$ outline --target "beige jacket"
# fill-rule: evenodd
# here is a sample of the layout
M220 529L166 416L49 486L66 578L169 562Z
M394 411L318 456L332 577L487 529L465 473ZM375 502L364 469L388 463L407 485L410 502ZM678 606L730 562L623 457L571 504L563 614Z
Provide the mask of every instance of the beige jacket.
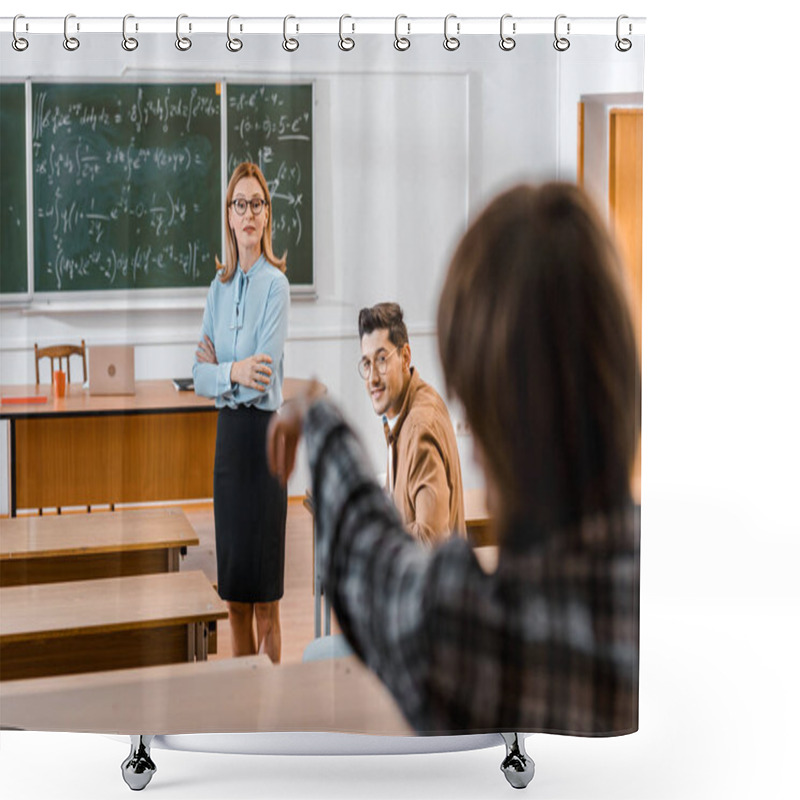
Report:
M388 488L408 530L426 544L433 544L453 534L466 536L464 501L460 464L455 434L448 411L442 399L433 388L421 380L416 370L412 368L410 381L402 407L392 430L385 429L388 445L392 450L394 486Z

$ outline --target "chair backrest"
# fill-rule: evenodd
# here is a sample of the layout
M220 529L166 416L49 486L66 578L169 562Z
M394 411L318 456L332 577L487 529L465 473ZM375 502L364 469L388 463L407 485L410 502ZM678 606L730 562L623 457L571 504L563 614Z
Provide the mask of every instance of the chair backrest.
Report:
M40 348L34 343L36 384L40 383L39 361L43 358L50 358L51 380L53 382L54 362L58 360L58 369L66 372L67 382L71 382L70 365L71 356L80 356L82 364L83 374L82 382L86 383L87 377L85 340L81 340L81 345L56 345ZM66 369L63 368L66 362Z

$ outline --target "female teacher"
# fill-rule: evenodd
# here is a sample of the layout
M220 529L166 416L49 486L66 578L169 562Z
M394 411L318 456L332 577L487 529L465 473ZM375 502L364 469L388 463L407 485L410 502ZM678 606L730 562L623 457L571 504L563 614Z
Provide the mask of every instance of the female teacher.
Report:
M226 192L225 264L217 263L218 273L209 288L193 373L196 394L214 398L219 409L214 470L214 512L219 596L227 601L234 656L265 652L274 663L279 663L281 652L279 602L284 590L285 527L287 504L287 492L268 471L265 450L266 433L271 416L281 407L290 289L285 273L285 257L278 259L272 250L272 215L270 195L263 173L253 163L242 163L235 169Z

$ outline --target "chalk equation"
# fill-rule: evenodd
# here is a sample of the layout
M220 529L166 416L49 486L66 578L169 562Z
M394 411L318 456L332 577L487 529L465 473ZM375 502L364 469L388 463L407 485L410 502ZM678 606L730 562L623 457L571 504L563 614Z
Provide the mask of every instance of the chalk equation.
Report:
M251 136L256 136L266 142L274 138L280 141L292 140L311 141L311 124L312 118L310 109L298 108L288 87L262 86L252 87L230 86L228 90L228 116L233 122L229 129L233 129L244 143Z
M313 94L311 84L283 85L262 85L232 84L227 86L227 174L231 175L238 163L248 161L257 164L266 178L273 204L273 237L275 252L287 254L287 273L294 282L311 283L313 272L313 176L312 172Z
M201 86L189 86L188 95L177 86L152 84L136 87L132 97L128 86L121 84L106 84L110 89L120 89L119 94L109 94L98 102L81 98L77 92L64 94L61 85L54 85L50 90L42 89L35 94L32 119L34 140L40 139L48 132L55 137L63 127L68 131L82 129L94 132L130 123L137 134L148 128L158 127L164 133L168 133L171 127L189 133L197 119L219 118L220 114L219 103L215 96L201 93ZM53 102L52 95L59 98Z
M220 103L212 85L110 84L34 84L32 109L34 202L34 236L37 259L35 286L38 291L204 285L213 277L213 257L220 249Z
M114 248L93 250L85 255L75 257L64 252L59 243L56 250L54 259L43 264L43 269L55 282L57 289L64 289L85 279L93 279L99 275L103 277L108 287L119 288L161 287L173 285L166 277L177 267L184 276L193 282L201 278L201 283L208 283L210 279L206 271L199 267L211 263L212 255L205 242L194 240L177 247L173 243L160 248L152 246L143 247L137 246L127 251L120 251Z
M232 170L243 160L256 162L267 177L271 197L274 251L287 254L287 274L292 283L313 284L313 96L311 84L137 83L32 83L29 112L32 160L33 291L55 292L207 286L213 278L215 257L222 257L223 191Z

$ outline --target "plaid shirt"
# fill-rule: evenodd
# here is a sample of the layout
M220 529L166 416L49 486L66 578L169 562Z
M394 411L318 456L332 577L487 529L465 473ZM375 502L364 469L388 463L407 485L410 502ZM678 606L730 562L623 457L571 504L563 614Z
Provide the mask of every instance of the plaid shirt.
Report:
M317 540L326 588L345 636L358 654L386 685L417 733L543 732L579 735L619 735L638 729L639 518L632 506L610 515L591 517L572 530L539 535L529 530L511 531L500 551L497 573L485 575L466 540L453 538L429 552L405 532L393 504L371 476L366 455L349 426L328 401L314 403L305 420L304 431L313 484Z

